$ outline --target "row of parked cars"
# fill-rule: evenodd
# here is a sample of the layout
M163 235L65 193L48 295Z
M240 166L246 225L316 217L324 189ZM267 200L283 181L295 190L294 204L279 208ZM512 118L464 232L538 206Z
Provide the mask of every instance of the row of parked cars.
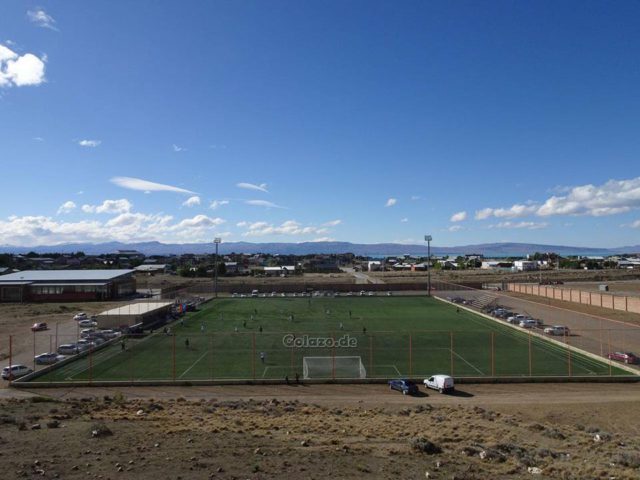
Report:
M331 297L349 296L347 297L358 296L370 296L368 297L376 296L376 292L369 291L351 292L344 293L336 292L322 292L318 291L312 292L299 292L287 293L281 292L261 293L257 290L253 290L251 294L239 293L232 293L232 298L256 298L279 297L320 297L324 296ZM392 296L392 292L388 291L385 295Z
M506 320L508 323L520 326L520 327L528 329L544 328L543 331L545 334L557 336L566 336L570 335L570 330L568 327L561 325L556 325L544 327L543 322L528 315L522 314L517 314L507 309L501 307L497 307L489 312L492 316Z
M437 390L441 393L453 393L455 390L454 379L450 376L442 374L437 374L423 380L424 388ZM399 391L404 395L410 395L417 394L419 390L418 386L413 381L406 379L393 379L388 382L390 389Z

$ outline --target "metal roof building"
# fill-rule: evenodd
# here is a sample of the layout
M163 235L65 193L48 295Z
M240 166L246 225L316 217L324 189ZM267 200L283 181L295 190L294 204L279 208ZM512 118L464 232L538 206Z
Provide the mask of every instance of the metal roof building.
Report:
M72 301L109 300L127 296L135 293L135 280L133 276L133 270L28 270L0 276L0 302Z
M97 323L100 328L130 327L135 325L144 324L148 324L160 318L166 317L170 312L173 302L140 302L130 304L103 312L97 315Z

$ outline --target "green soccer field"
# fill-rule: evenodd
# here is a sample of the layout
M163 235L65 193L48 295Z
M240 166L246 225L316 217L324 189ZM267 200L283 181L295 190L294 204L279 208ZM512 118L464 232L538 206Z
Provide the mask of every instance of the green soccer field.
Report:
M170 335L157 331L139 338L127 338L124 352L119 343L100 350L40 377L36 381L173 380L276 379L294 378L297 373L302 378L362 378L425 377L439 372L461 377L512 376L572 376L629 375L606 361L599 361L538 337L428 297L377 297L262 298L220 299L208 303L170 325Z

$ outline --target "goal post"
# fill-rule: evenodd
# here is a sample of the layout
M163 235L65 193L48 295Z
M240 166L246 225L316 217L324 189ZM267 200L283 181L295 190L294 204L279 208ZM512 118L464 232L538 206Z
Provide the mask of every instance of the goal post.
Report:
M350 379L357 378L366 378L366 370L360 356L316 356L312 357L303 357L303 379L342 378Z

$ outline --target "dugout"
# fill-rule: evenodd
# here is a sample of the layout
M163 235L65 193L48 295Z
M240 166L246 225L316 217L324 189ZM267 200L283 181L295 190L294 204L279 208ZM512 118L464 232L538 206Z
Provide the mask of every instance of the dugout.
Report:
M103 329L139 326L145 327L165 318L170 314L174 302L139 302L112 309L98 314L96 319L99 328Z

